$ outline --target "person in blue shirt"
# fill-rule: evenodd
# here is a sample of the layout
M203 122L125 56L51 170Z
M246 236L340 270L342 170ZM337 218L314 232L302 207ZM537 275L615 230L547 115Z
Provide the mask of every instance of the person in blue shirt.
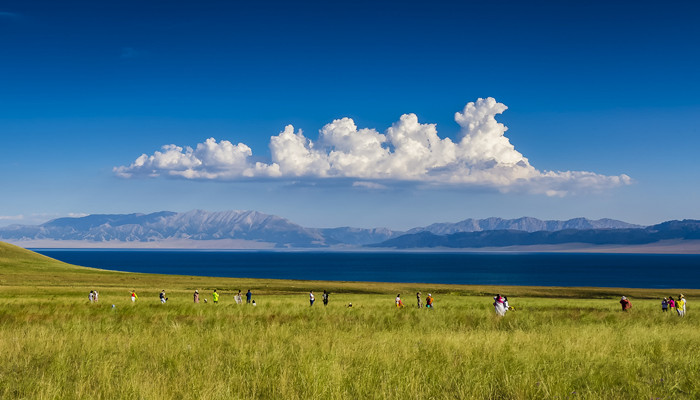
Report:
M251 289L249 289L246 294L247 303L251 303L252 294L250 290Z

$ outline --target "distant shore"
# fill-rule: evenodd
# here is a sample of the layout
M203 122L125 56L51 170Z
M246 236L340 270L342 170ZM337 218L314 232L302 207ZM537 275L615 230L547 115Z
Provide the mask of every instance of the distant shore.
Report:
M576 253L654 254L700 254L700 240L670 240L641 245L594 245L582 243L571 243L556 245L509 246L499 247L467 248L450 248L446 247L432 248L399 249L391 248L370 248L355 246L307 247L295 247L281 248L272 243L247 240L226 239L218 240L203 240L174 239L170 240L144 242L106 241L102 242L92 241L70 240L7 240L5 241L24 248L77 249L153 249L212 250L252 250L297 251L348 251L371 252L447 252L530 253L545 253L549 252Z

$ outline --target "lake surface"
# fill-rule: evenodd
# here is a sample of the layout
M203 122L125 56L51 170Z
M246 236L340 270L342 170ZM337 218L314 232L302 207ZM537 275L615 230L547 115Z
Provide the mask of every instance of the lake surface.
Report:
M408 252L307 252L251 251L145 250L32 249L42 254L72 264L111 270L148 273L248 278L350 281L403 282L499 285L630 287L647 288L700 288L700 255L581 254L559 253L524 253L520 254Z

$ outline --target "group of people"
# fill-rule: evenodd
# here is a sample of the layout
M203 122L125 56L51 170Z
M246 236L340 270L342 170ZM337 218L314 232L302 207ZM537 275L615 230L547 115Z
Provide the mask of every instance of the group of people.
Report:
M687 302L683 294L679 294L677 301L672 297L664 298L661 302L662 312L666 312L670 309L676 309L678 316L684 317L686 313L686 308ZM623 311L629 311L632 307L631 301L625 296L622 296L620 302Z
M508 310L512 310L512 308L509 304L507 296L501 296L500 294L496 294L493 299L495 300L493 304L495 309L496 314L500 316L504 316Z
M677 301L672 297L664 298L661 303L663 313L667 312L669 308L673 309L675 308L678 315L684 317L686 313L687 302L683 294L679 294ZM498 293L494 297L494 306L496 314L500 316L505 316L506 312L514 309L509 304L507 296L502 296ZM620 302L623 311L629 311L632 307L632 303L626 296L622 296ZM91 290L88 297L90 302L98 302L99 294L97 290ZM246 294L246 303L256 306L256 302L252 297L252 293L249 288ZM396 308L401 308L405 306L401 298L401 294L397 294L395 301ZM429 292L426 301L425 307L432 309L434 300ZM327 307L329 300L329 294L325 289L322 296L323 305ZM213 289L212 298L214 304L218 304L220 296L216 289ZM242 294L240 290L234 297L236 304L242 304ZM417 292L416 296L418 309L423 307L421 296L421 292ZM162 290L159 296L161 303L165 304L168 300L165 294L165 290ZM137 293L133 289L130 295L131 301L135 303L138 299ZM315 297L312 290L309 294L310 307L314 305ZM199 303L199 291L195 290L193 296L194 303ZM347 306L352 308L352 302ZM208 299L204 299L205 304Z
M220 295L215 288L212 293L212 299L214 304L219 304ZM98 291L90 291L89 298L90 302L98 302ZM249 289L246 295L247 303L255 306L256 304L255 300L252 299L252 293ZM166 296L165 290L162 290L159 295L160 302L164 304L169 300ZM193 294L193 303L200 303L200 298L199 291L195 290ZM138 296L135 290L131 290L130 297L133 304L138 300ZM241 291L239 290L237 294L234 298L237 304L243 304ZM207 299L204 299L204 302L207 303Z
M433 302L434 300L431 294L429 293L426 299L426 303L425 307L431 309L433 308ZM401 294L397 294L396 298L395 299L395 304L397 308L403 308L404 304L402 300L401 299ZM417 292L416 294L417 302L417 307L422 309L423 305L421 297L421 292Z
M246 303L255 306L256 304L255 300L252 299L252 293L249 288L246 294ZM218 304L220 299L220 295L215 288L212 293L212 300L214 304ZM234 301L238 304L243 304L242 295L241 289L234 297ZM193 295L193 299L194 303L199 303L199 293L196 289ZM204 302L207 303L207 299L204 299Z
M662 312L667 312L669 308L673 309L674 308L676 309L678 316L684 317L686 313L686 308L687 302L683 294L679 294L677 301L672 297L664 298L661 303L662 308Z
M324 306L327 306L329 301L329 293L325 290L323 291L322 300ZM315 297L312 290L311 292L310 290L309 295L310 306L313 306L315 301Z

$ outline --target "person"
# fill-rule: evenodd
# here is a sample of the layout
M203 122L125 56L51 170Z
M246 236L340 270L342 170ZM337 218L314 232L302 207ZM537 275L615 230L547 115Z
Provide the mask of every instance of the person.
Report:
M673 297L671 296L669 299L668 304L670 309L671 308L672 309L676 307L675 301Z
M677 313L680 317L684 317L685 315L685 300L683 295L680 295L678 300L676 303Z
M496 314L500 316L504 316L506 312L504 303L504 299L500 294L496 294L498 295L494 296L494 301L493 306L494 304Z
M680 294L680 297L683 301L683 308L682 306L683 312L683 316L685 316L686 312L687 301L683 294Z
M504 307L506 313L510 308L507 296L503 296L504 300Z
M310 291L309 295L310 305L311 306L313 306L315 299L313 292L314 291Z
M667 312L668 310L668 299L666 298L664 298L661 303L662 308L662 312Z
M433 303L434 301L432 296L431 293L429 293L426 299L426 308L432 309L433 307Z
M404 305L400 297L400 294L397 294L397 298L396 296L395 301L397 308L400 308L404 306Z
M421 292L417 292L416 296L417 298L417 306L419 309L422 308L421 296Z
M219 298L219 294L218 294L216 289L215 288L212 295L214 304L218 304Z
M96 304L98 301L99 294L98 291L95 290L93 294L93 299Z
M166 303L167 300L165 296L165 290L162 290L159 296L162 304Z
M353 303L350 303L346 306L349 308L353 307L352 304Z
M256 306L256 304L255 300L252 300L252 306Z
M92 290L91 290L88 297L90 303L91 301L91 304L94 300L94 295Z
M132 290L131 295L131 299L132 303L135 303L138 298L137 293L136 295L135 290Z
M251 291L250 290L249 288L246 294L246 300L248 304L251 303L252 295Z
M325 289L322 296L322 299L324 306L327 306L329 298L328 300L328 297L329 295Z
M632 306L630 301L624 296L622 296L620 302L622 309L622 311L628 311Z
M242 304L242 296L241 291L240 289L235 297L235 300L238 305Z
M194 303L199 303L199 295L198 290L194 290L196 291L194 292L193 297Z

